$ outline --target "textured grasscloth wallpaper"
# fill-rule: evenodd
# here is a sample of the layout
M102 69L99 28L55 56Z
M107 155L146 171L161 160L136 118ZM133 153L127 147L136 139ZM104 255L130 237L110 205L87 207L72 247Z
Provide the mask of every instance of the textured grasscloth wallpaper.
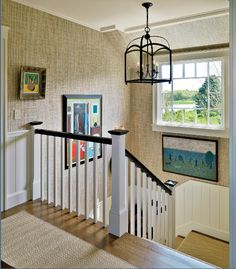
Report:
M125 35L117 31L104 34L56 17L13 2L9 0L3 0L3 24L10 27L9 37L8 104L8 122L9 132L25 128L25 124L33 120L42 120L46 129L62 130L62 116L61 95L70 93L87 94L103 94L103 135L108 136L107 131L116 126L123 125L130 130L127 141L127 145L138 158L159 177L164 181L171 178L181 181L189 178L187 177L170 174L162 172L161 133L152 131L151 127L152 121L152 92L151 87L139 85L129 87L124 84L123 76L124 68L123 63L125 46L131 38L140 34ZM153 31L153 34L163 35L169 40L172 48L180 48L229 42L228 16L211 19L159 28ZM47 67L47 88L45 100L31 101L19 101L19 71L21 65ZM219 139L219 184L228 186L229 169L228 164L228 139ZM19 109L22 114L20 120L13 120L13 109Z
M59 18L13 2L9 0L3 0L3 24L10 27L9 36L9 46L8 95L9 102L8 107L8 125L9 131L13 131L25 128L25 124L33 120L41 120L45 123L43 127L61 131L62 125L62 94L103 94L103 135L108 136L107 131L116 126L123 125L128 128L129 118L129 87L124 85L123 78L123 52L116 49L116 43L111 43L111 38L106 38L107 34L103 34L99 32ZM19 100L19 71L21 65L43 67L47 68L47 87L45 100L28 101L23 101ZM13 109L17 109L21 111L22 115L20 120L13 120ZM113 36L121 36L117 31Z
M152 87L139 84L131 86L131 106L130 116L131 120L130 131L130 135L132 138L130 141L130 149L138 158L142 160L145 165L158 176L161 180L174 179L178 181L183 181L192 178L184 176L167 173L162 171L162 133L152 131ZM172 48L185 48L190 47L224 43L229 42L229 17L226 16L221 17L171 26L154 30L154 34L159 34L167 38L170 43ZM229 140L221 138L217 139L219 143L219 181L217 184L225 186L229 185ZM207 183L211 181L203 181ZM130 38L134 36L133 34Z

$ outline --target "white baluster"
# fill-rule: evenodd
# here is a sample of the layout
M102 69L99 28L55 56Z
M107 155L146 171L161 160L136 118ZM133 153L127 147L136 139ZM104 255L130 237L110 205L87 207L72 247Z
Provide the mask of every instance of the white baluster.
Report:
M169 206L168 210L169 220L169 246L172 248L175 242L176 233L175 224L175 191L176 190L172 189L172 195L169 195L169 199L168 204Z
M141 169L139 168L137 168L137 236L140 237L141 237Z
M76 208L77 216L81 215L80 214L80 182L78 181L80 181L79 177L80 179L80 141L78 140L76 140Z
M125 157L125 194L126 192L125 197L125 201L126 205L125 206L128 212L128 206L129 202L128 197L128 187L129 189L128 182L128 173L129 173L128 169L129 161L128 157Z
M151 240L152 238L152 228L151 213L151 198L152 200L151 189L152 182L151 178L148 177L148 239Z
M94 223L97 223L97 143L94 143L93 146L94 151L93 164L93 205L94 219Z
M41 184L41 191L40 189L41 197L41 201L44 201L44 182L43 167L43 135L41 135L40 144L40 168Z
M64 147L65 139L63 138L61 138L61 208L63 211L64 207L64 165L65 167L64 160Z
M146 195L147 189L146 187L147 183L146 185L147 178L145 173L142 173L142 183L143 199L142 207L143 209L143 224L142 222L143 235L142 233L143 238L147 238L146 225L147 225L146 222L147 224L146 217L146 203L147 203L146 199Z
M165 243L168 247L169 243L169 230L168 232L169 228L169 223L168 212L169 208L168 201L169 200L168 197L169 196L168 193L165 193Z
M165 210L164 206L165 202L165 192L162 188L161 193L161 216L160 214L161 218L161 243L164 244L165 244Z
M132 161L130 164L130 182L131 180L130 187L130 233L134 235L135 233L135 165Z
M72 212L72 139L68 139L68 149L69 161L68 174L69 182L68 186L69 196L68 198L69 198L68 204L69 202L69 212Z
M54 137L54 159L53 157L54 163L53 167L54 173L54 205L56 208L57 204L57 169L56 165L57 161L57 157L56 150L57 150L56 146L57 142L56 144L57 139L58 138Z
M47 136L47 203L50 204L50 151L49 146L50 138L51 137Z
M107 208L107 148L105 144L103 144L103 150L102 148L103 156L103 226L106 227L107 225L107 214L106 216Z
M162 189L159 185L157 189L158 196L157 201L158 201L158 205L157 212L158 210L157 223L157 242L159 242L160 244L161 240L161 228L162 230L161 223L161 189Z
M156 199L157 201L156 193L156 189L157 185L156 182L153 182L153 192L152 190L153 196L152 195L153 205L152 219L153 227L153 240L156 241L156 227L157 229L156 224Z
M85 150L84 154L85 166L84 181L85 191L84 201L85 213L85 219L88 219L89 218L88 211L88 160L89 162L88 157L89 159L88 152L88 144L85 140Z

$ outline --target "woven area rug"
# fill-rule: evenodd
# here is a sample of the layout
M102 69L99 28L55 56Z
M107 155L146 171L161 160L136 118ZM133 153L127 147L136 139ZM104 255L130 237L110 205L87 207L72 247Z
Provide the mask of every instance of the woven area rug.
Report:
M135 268L134 266L121 259L110 254L103 250L99 249L92 245L62 230L31 215L24 211L23 211L12 216L2 220L2 260L8 264L16 268Z

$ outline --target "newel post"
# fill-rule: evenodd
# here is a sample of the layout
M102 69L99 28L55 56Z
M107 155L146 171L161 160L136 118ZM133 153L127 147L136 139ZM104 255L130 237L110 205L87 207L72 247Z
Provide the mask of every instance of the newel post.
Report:
M31 127L30 136L30 148L31 154L30 152L31 164L30 174L31 176L31 185L32 201L41 197L40 182L41 182L40 177L41 177L40 172L40 136L35 134L35 130L38 126L42 124L43 123L38 121L34 121L29 123Z
M125 135L129 132L125 130L113 130L108 132L112 135L112 203L110 212L109 217L109 231L110 233L119 237L123 235L124 233L128 232L128 213L126 191L127 185L126 187L125 172Z

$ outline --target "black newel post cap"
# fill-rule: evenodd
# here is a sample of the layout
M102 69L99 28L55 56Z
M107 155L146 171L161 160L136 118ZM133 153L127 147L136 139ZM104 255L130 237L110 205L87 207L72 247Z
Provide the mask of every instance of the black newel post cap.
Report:
M33 121L28 123L30 124L28 125L35 126L43 124L43 122L41 121Z
M120 129L114 129L116 130L112 130L108 131L109 134L114 135L120 135L118 136L123 135L124 135L128 133L129 131L128 130Z

